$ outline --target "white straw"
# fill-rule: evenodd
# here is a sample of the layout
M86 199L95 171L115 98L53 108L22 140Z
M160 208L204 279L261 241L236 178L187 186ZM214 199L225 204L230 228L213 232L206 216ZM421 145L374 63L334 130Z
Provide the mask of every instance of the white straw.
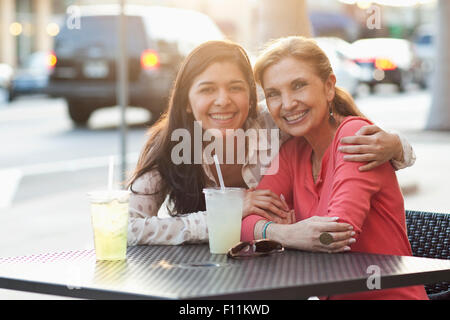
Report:
M109 166L108 183L108 191L111 192L113 188L114 170L114 156L110 156L109 159Z
M214 155L214 159L218 176L221 188L224 192L225 188L225 187L221 171L219 162L217 156L218 155Z

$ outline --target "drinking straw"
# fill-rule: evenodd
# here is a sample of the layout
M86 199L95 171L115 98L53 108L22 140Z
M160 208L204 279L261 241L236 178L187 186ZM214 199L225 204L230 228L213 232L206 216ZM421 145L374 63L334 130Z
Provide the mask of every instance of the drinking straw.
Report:
M216 153L214 156L214 160L218 176L220 184L222 191L225 191L225 186L224 184L222 175L219 162Z
M112 191L113 187L114 168L114 156L110 156L109 159L109 166L108 183L108 192L110 193Z

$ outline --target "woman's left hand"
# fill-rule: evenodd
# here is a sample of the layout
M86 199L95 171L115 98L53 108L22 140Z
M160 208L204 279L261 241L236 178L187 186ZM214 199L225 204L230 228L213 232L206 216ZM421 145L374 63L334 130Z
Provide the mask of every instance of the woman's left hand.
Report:
M375 125L368 125L363 127L353 136L345 137L341 139L341 145L338 150L348 155L344 155L344 161L361 162L367 162L366 164L359 167L359 171L368 171L392 159L399 160L403 159L403 148L399 136L395 134L388 133Z

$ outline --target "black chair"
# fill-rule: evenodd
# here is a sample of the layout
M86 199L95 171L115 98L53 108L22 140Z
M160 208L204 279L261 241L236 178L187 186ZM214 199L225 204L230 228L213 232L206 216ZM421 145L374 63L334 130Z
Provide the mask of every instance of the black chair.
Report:
M413 256L422 257L442 259L450 259L450 214L414 211L406 210L406 222L408 233L408 237L412 248ZM435 300L450 300L450 282L439 282L441 283L426 284L425 288L430 299Z

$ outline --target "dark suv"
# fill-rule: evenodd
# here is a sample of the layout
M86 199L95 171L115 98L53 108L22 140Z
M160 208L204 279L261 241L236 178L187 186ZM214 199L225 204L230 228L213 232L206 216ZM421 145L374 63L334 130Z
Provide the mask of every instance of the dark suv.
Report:
M195 11L172 8L145 6L126 6L127 26L127 46L129 85L129 104L145 108L152 112L152 119L157 119L166 106L169 92L180 64L189 51L202 42L209 40L224 39L223 35L210 18L205 15ZM50 77L47 93L53 96L66 98L69 114L75 125L84 126L94 110L104 107L116 105L116 59L118 40L119 7L114 5L92 5L79 7L81 13L78 23L79 28L70 28L64 25L55 40L54 53L57 62Z

